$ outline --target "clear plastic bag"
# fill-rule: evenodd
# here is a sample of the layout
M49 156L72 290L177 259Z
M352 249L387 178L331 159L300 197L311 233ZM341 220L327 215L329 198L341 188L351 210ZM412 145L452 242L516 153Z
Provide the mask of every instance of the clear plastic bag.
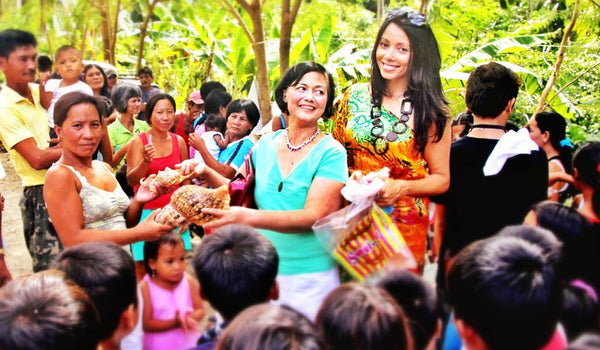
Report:
M373 179L378 177L367 178L370 174L359 179L351 178L342 192L345 198L352 201L350 205L319 220L313 226L313 230L325 248L352 276L361 281L385 267L398 268L416 268L416 263L404 239L388 214L375 204L374 198L383 185L383 181L379 184L373 185Z

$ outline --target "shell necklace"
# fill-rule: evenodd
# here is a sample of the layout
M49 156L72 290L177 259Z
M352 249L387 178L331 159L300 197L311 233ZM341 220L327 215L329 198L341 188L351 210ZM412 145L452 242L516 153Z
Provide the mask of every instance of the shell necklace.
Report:
M307 139L303 142L297 146L293 146L290 141L289 134L289 129L285 129L285 136L287 148L291 151L294 152L298 151L302 149L312 142L318 135L320 132L318 128L317 129L308 139Z

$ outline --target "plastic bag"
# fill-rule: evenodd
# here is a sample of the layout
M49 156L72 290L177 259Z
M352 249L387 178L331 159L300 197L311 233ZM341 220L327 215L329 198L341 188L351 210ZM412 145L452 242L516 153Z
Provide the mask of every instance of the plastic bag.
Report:
M416 268L416 263L401 234L392 220L380 207L375 204L375 196L383 186L383 181L379 184L377 179L381 179L382 173L372 173L359 179L351 178L342 192L345 198L352 201L350 205L319 220L313 226L313 230L327 251L355 278L360 281L389 265L395 268Z

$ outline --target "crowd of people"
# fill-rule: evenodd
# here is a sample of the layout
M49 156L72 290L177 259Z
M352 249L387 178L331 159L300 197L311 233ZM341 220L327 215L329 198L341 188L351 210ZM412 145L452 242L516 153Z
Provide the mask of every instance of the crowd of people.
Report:
M536 113L522 129L509 122L522 81L506 66L491 61L472 70L464 91L467 110L451 122L440 79L441 60L438 45L424 14L397 8L389 12L378 31L372 51L370 82L351 85L336 102L335 79L319 62L300 62L286 71L273 93L281 114L273 118L272 130L257 137L251 133L262 117L254 101L233 97L220 82L207 82L188 96L185 112L177 113L175 99L155 86L153 72L147 66L138 71L139 85L116 81L117 73L93 64L84 66L81 53L74 46L64 46L56 51L55 72L48 68L47 57L38 63L36 38L30 33L14 29L0 31L0 66L6 80L0 92L0 138L23 182L22 211L25 241L33 260L34 274L12 280L0 249L0 349L174 349L389 349L548 350L600 348L600 277L595 270L600 258L600 142L590 141L573 150L564 117L552 111ZM391 217L417 264L413 270L384 269L362 283L341 279L339 265L312 230L316 221L344 207L342 189L350 177L355 179L383 169L382 188L373 200ZM153 220L181 184L217 188L252 172L255 207L202 208L213 220L200 227L179 228ZM160 187L149 180L167 168L179 170L183 183ZM439 262L435 285L421 277L428 259ZM202 237L193 250L192 233ZM193 273L186 266L190 254ZM216 314L205 311L208 302Z

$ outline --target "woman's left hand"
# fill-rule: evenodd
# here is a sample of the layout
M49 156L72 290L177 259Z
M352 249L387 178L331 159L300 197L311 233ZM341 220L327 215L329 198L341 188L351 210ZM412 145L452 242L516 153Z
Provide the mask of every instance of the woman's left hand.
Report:
M203 208L201 213L209 214L218 218L203 225L204 229L215 229L222 226L230 224L249 224L250 221L248 220L256 210L247 208L234 206L226 210L221 209Z
M197 150L200 150L201 147L206 147L204 143L204 141L201 137L194 133L190 133L188 137L188 142L190 146Z
M409 181L396 179L387 178L383 187L379 193L379 195L375 202L382 207L392 205L396 202L402 197L406 195L407 191L407 182Z

